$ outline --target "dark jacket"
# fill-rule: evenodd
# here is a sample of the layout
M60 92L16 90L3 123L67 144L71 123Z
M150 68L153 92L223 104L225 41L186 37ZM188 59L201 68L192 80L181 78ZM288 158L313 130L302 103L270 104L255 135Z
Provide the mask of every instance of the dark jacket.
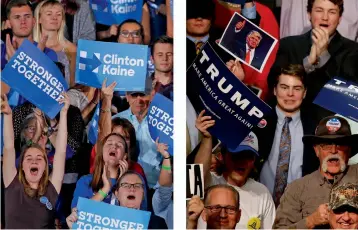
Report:
M259 147L259 159L256 160L256 165L257 173L255 173L255 177L259 177L262 168L264 164L268 158L271 151L274 140L278 117L277 116L276 111L273 106L273 111L271 115L265 118L267 122L267 126L263 128L255 127L254 133L257 135ZM302 176L304 176L311 173L319 168L319 161L314 151L313 146L304 145L303 159L302 172ZM306 135L310 134L314 134L315 129L316 125L311 117L301 111L301 120L303 128L303 134Z
M350 40L345 38L337 32L328 46L328 51L331 57L327 63L322 67L315 70L307 76L307 95L302 110L310 110L316 121L318 121L324 117L332 114L332 113L318 106L312 104L312 103L319 92L327 82L336 76L355 82L358 82L358 44ZM273 66L268 77L268 83L271 93L273 88L276 76L278 75L280 68L288 64L303 64L303 59L309 55L312 44L311 35L311 30L305 34L296 36L292 36L281 39L279 48L274 65Z

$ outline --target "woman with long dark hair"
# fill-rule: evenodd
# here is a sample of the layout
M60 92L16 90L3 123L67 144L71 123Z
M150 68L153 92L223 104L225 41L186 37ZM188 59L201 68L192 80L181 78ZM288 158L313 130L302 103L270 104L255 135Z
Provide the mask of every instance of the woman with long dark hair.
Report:
M59 100L60 103L65 105L61 108L58 134L56 140L56 149L52 173L49 173L48 160L45 150L39 145L35 143L28 144L23 147L20 157L20 165L17 170L15 163L16 156L14 142L14 135L12 117L12 112L7 99L6 95L2 95L1 111L4 115L4 142L3 165L3 176L5 188L5 211L6 227L11 229L18 228L26 229L31 228L41 229L44 228L54 228L54 219L55 205L59 194L61 190L65 167L66 150L67 140L67 113L69 106L69 100L67 94L63 93L64 98Z

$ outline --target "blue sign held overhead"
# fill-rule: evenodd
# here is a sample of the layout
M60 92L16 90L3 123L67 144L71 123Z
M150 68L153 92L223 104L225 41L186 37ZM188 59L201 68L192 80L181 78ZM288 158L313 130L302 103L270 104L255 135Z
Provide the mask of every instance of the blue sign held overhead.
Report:
M76 82L85 85L97 88L101 88L103 80L107 77L107 83L110 84L116 80L117 84L115 91L144 91L145 87L145 80L147 75L148 55L148 46L144 45L113 43L93 41L83 40L79 40L78 45L78 49L76 63Z
M358 84L338 77L334 77L333 79L326 83L317 96L313 102L313 103L318 105L324 108L334 112L342 115L357 122L358 122ZM326 99L329 98L329 100Z
M119 24L128 19L134 19L141 23L142 17L142 12L143 0L89 0L90 5L96 21L98 23L110 26L114 24Z
M45 54L33 44L29 41L26 38L8 63L2 72L2 80L22 96L42 110L46 115L52 119L56 116L62 107L58 102L63 97L61 93L68 90L68 86L64 77L54 62Z
M159 136L159 143L163 143L168 145L168 151L170 155L173 155L173 141L174 127L173 106L173 102L164 96L158 93L157 92L151 102L148 112L148 125L150 134L154 142Z
M77 222L73 224L72 229L148 229L149 220L150 220L151 213L147 211L143 211L124 207L108 204L103 202L99 202L92 200L80 197L77 204L78 213L78 218Z
M204 116L211 116L215 121L215 125L207 130L212 134L219 139L230 148L236 148L245 138L253 127L259 124L260 120L271 112L271 108L259 98L230 71L215 52L209 43L206 43L204 47L187 71L187 77L188 87L193 87L198 94L192 95L188 95L189 99L198 113L203 110L207 111Z

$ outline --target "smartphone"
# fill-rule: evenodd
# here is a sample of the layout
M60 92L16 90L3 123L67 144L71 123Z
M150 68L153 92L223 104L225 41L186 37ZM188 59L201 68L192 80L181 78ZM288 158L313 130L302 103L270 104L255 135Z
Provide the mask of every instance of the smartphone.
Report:
M11 42L13 38L13 34L12 29L7 29L2 31L1 32L1 39L5 44L6 42L6 35L9 34L10 36L10 40Z

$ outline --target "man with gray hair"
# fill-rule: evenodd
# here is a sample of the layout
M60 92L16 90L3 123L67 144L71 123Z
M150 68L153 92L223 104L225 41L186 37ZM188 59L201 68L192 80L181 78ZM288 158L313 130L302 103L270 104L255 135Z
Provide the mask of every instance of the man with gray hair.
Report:
M320 166L318 170L295 181L288 185L281 199L277 210L275 222L273 228L298 228L296 229L329 228L329 209L328 204L332 188L347 183L358 183L358 165L347 165L352 149L358 142L358 134L352 135L350 126L344 118L336 116L331 116L323 118L319 123L314 135L307 135L302 138L305 145L313 145L317 156L320 162Z
M330 194L329 209L329 222L331 229L358 229L358 184L347 183L340 186L333 188Z
M203 219L207 222L207 229L235 229L236 224L239 222L241 216L240 203L240 199L239 192L230 185L222 184L218 184L220 185L215 185L208 188L205 194L204 203L203 203L198 196L193 196L189 202L188 207L188 218L187 229L196 229L196 225L200 215L202 214Z

